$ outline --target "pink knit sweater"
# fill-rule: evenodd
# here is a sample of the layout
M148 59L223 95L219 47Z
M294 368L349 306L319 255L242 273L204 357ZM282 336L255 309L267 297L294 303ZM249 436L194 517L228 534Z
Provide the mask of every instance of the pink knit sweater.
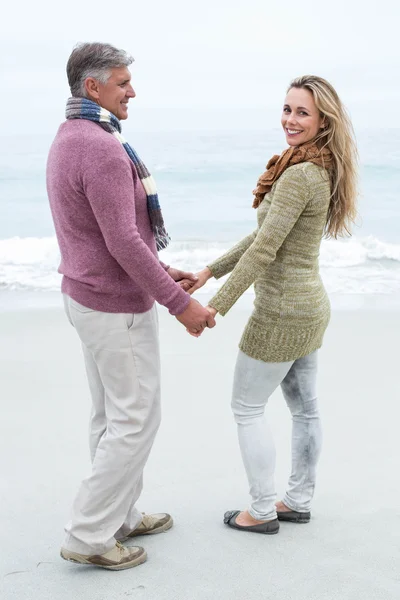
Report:
M159 261L147 211L147 197L134 166L119 141L96 124L87 120L71 120L61 125L50 150L47 167L47 189L61 255L59 272L63 274L62 291L86 307L103 312L140 313L150 310L155 300L168 308L172 315L183 313L191 298L166 272L166 266Z

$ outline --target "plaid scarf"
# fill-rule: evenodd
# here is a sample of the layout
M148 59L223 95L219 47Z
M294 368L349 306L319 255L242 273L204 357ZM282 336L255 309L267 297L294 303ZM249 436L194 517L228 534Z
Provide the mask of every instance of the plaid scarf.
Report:
M165 227L159 202L155 182L144 164L135 151L126 141L121 134L121 125L116 116L89 99L72 97L68 99L66 109L66 119L86 119L97 123L106 131L112 134L121 144L136 168L138 174L147 196L147 206L152 230L155 238L157 250L162 250L168 246L170 239Z

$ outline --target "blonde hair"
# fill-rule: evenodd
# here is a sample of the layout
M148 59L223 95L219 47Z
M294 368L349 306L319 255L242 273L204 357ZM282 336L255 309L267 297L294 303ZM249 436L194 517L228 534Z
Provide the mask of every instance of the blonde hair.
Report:
M351 226L355 221L357 214L356 204L357 200L357 169L358 157L352 124L344 106L332 85L321 77L306 75L296 78L291 82L288 91L293 88L301 88L309 90L312 94L316 105L325 123L325 127L317 136L315 141L320 148L326 147L331 151L333 159L333 166L330 171L331 181L331 199L329 205L325 230L325 238L336 238L340 236L351 235Z

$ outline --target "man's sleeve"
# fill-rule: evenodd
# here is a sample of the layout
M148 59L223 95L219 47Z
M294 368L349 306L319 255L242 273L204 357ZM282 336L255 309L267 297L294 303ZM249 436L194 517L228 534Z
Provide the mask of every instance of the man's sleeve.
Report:
M172 315L181 314L187 307L190 301L190 297L167 273L158 259L143 241L137 229L134 196L134 186L130 166L113 147L105 152L103 148L93 152L84 159L83 178L84 192L90 204L107 246L110 253L131 278L161 304L167 307Z

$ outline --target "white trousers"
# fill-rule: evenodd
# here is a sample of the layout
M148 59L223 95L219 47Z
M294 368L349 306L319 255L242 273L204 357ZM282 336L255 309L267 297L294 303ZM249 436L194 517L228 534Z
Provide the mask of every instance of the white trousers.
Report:
M90 310L64 294L64 303L67 316L81 339L92 402L92 413L90 423L90 449L92 464L92 474L82 482L73 505L71 520L65 527L67 534L63 547L71 551L84 554L102 554L111 549L117 539L121 538L137 527L142 517L135 504L142 490L142 474L160 423L160 366L157 311L155 305L149 312L138 314L106 313Z
M283 498L284 505L293 510L303 512L309 511L315 487L316 467L321 450L322 434L320 418L318 410L316 390L317 362L317 351L303 358L288 362L270 363L254 359L239 351L235 371L232 404L233 413L237 424L240 448L250 487L251 503L248 511L256 520L271 520L276 518L275 500L276 496L274 479L275 463L275 446L271 431L265 418L264 412L268 399L280 384L284 397L292 416L292 469L286 493Z

